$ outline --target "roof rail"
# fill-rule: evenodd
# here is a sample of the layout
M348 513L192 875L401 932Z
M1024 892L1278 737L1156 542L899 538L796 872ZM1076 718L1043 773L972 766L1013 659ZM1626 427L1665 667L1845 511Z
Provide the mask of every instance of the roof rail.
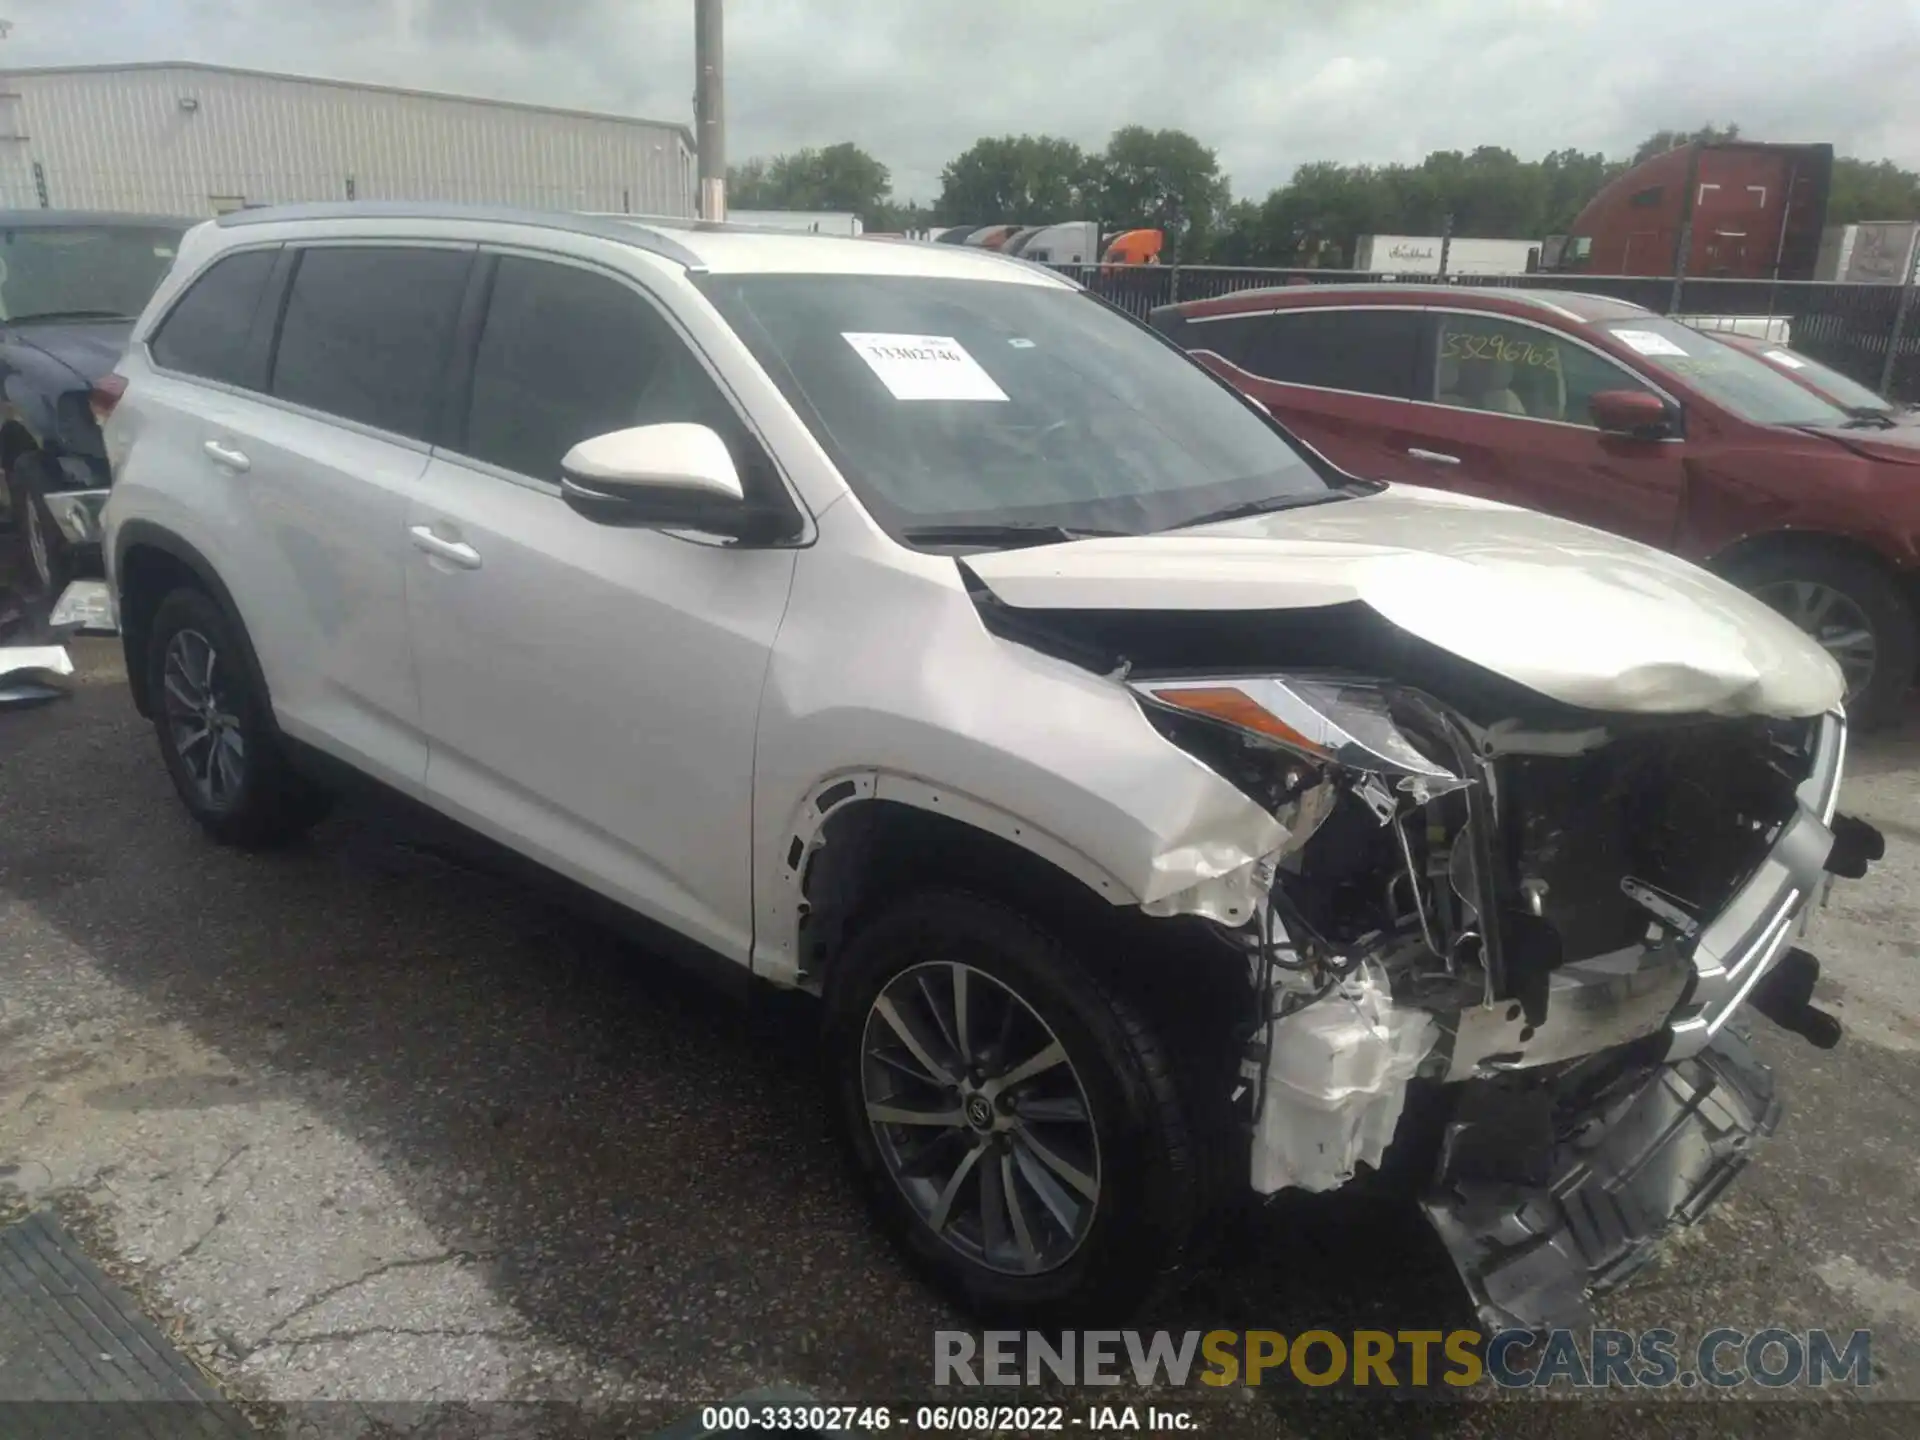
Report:
M611 219L577 213L436 202L360 201L352 202L308 202L234 210L217 218L220 228L284 222L377 219L473 221L560 230L633 245L693 271L704 270L705 264L694 252L653 228L640 217Z

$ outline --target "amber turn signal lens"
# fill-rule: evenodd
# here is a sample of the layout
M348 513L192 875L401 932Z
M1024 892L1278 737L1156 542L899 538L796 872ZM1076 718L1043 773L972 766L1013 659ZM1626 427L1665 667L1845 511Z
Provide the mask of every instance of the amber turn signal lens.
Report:
M1226 687L1186 688L1170 687L1149 692L1156 701L1174 708L1215 719L1314 755L1327 755L1326 748L1285 723L1240 690Z

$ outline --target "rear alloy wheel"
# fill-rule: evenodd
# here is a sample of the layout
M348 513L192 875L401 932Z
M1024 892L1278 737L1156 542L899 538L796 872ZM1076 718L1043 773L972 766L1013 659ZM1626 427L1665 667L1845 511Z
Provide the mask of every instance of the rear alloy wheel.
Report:
M841 1129L879 1219L918 1263L977 1312L1049 1321L1114 1315L1145 1299L1184 1260L1203 1198L1190 1110L1158 1036L1130 1004L1055 936L993 900L947 889L911 892L859 928L828 973L824 1044Z
M163 660L161 702L174 751L202 805L209 811L226 811L240 799L245 776L246 749L233 698L233 662L224 661L212 641L199 631L183 627L170 635Z
M272 725L268 704L246 659L237 627L215 601L198 589L184 588L170 592L155 612L147 640L147 702L166 768L183 803L207 832L222 843L263 847L285 842L304 832L326 812L329 797L290 767Z
M1914 612L1898 584L1867 558L1810 544L1780 548L1732 566L1729 577L1798 626L1826 650L1844 675L1849 718L1863 729L1885 724L1898 715L1915 677L1917 639Z

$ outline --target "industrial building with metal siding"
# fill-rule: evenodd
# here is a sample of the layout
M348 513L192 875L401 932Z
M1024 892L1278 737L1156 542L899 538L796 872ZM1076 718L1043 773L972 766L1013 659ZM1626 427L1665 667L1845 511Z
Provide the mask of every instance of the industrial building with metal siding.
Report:
M165 63L12 70L0 78L0 207L108 210L200 217L265 203L346 199L474 202L547 209L685 216L693 214L695 154L689 128L678 124L191 63Z

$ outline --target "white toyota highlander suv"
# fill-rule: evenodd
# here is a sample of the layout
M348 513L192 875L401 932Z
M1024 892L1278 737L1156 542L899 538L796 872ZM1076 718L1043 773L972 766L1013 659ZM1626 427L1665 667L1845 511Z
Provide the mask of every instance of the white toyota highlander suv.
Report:
M1818 962L1793 944L1833 874L1864 874L1879 836L1835 811L1845 740L1841 675L1820 647L1766 606L1669 555L1528 511L1344 476L1155 334L1041 267L962 248L443 207L331 206L247 211L193 229L96 404L111 411L107 557L133 692L184 804L216 840L257 845L295 837L325 809L324 772L344 762L771 985L817 994L834 1103L876 1211L916 1257L976 1306L1039 1317L1137 1302L1187 1257L1209 1217L1238 1196L1402 1180L1420 1200L1490 1322L1561 1323L1707 1206L1779 1116L1771 1079L1728 1020L1756 1012L1825 1045L1838 1027L1808 1002Z

